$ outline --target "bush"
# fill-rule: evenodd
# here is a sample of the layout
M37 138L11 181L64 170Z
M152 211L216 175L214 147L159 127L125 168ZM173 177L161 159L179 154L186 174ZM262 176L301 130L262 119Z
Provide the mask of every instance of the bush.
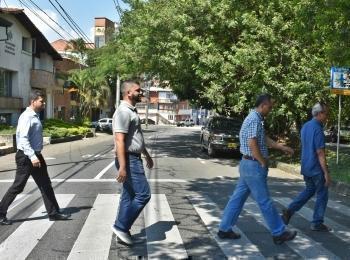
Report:
M4 124L0 124L0 134L14 134L16 131L16 127L15 127L8 125Z
M76 124L65 122L61 120L57 119L48 119L44 121L44 136L51 136L51 138L56 139L54 138L59 138L71 136L82 135L86 135L90 130L88 127L80 126Z

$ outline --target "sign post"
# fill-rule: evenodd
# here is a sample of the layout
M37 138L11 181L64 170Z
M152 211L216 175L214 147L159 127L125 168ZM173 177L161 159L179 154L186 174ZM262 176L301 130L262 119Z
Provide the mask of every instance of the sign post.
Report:
M337 154L336 163L338 166L339 160L339 152L340 136L341 114L341 96L344 95L350 95L350 68L338 67L332 67L331 70L331 82L330 86L331 90L331 93L339 95L339 107L338 118L337 149Z

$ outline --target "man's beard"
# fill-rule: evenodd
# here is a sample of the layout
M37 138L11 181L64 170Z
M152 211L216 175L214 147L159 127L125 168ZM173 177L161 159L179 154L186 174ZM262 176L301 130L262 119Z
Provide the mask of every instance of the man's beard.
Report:
M141 97L143 96L140 95L135 96L133 98L134 102L138 103L141 102Z

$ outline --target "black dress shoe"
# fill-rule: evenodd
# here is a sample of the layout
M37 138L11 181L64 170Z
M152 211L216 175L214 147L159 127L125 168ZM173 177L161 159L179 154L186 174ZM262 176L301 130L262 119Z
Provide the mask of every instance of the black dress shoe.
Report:
M238 239L242 236L241 235L232 231L225 232L220 230L219 230L217 234L220 239Z
M291 231L288 230L284 231L281 235L277 236L273 236L273 242L278 245L280 245L287 241L293 240L296 237L297 233L296 231Z
M72 214L59 213L57 213L53 215L49 215L49 220L51 221L64 220L68 220L71 215Z
M312 224L311 226L311 230L313 231L324 232L328 232L332 231L332 229L324 224L322 223L318 224Z
M292 212L290 210L286 209L282 210L282 216L281 216L283 221L285 225L288 225L290 220L292 216Z
M0 225L10 225L13 223L5 217L1 217L3 218L0 218Z

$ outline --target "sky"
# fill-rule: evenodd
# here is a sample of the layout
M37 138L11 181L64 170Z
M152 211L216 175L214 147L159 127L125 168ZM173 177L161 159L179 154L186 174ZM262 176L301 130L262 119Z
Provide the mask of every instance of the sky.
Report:
M49 0L0 0L1 7L14 7L24 9L26 14L31 20L50 42L52 42L62 37L49 27L46 23L50 24L52 27L68 40L74 38L78 38L77 34L73 31L51 4ZM51 0L63 15L62 11L57 4L57 2L62 6L74 21L82 30L92 43L93 41L93 37L94 17L105 17L115 22L119 22L119 16L114 4L119 2L122 9L125 10L126 6L122 0ZM28 9L25 5L27 5L38 14L45 21L43 21L35 14ZM32 2L33 2L49 15L51 19L39 10ZM63 28L61 28L54 22L56 22Z

